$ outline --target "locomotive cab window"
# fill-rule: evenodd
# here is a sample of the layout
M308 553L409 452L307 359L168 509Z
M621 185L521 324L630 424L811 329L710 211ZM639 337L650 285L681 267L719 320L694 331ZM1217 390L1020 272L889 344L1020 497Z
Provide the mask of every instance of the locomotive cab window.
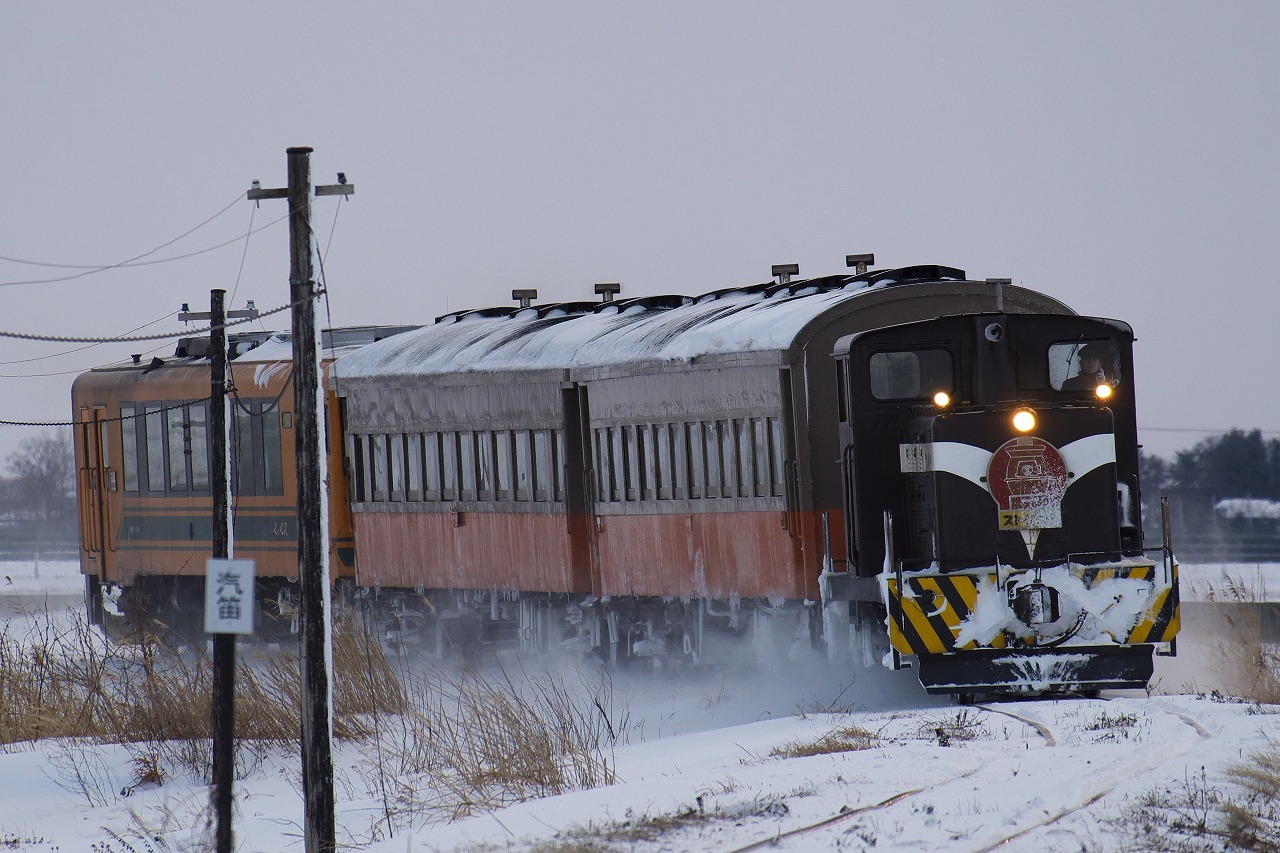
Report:
M869 359L871 393L875 399L889 401L930 398L939 391L950 393L954 390L954 371L951 353L941 349L876 352Z
M1104 339L1080 340L1055 343L1049 346L1048 353L1050 383L1054 390L1065 392L1092 391L1103 384L1115 387L1122 381L1118 348L1113 341Z

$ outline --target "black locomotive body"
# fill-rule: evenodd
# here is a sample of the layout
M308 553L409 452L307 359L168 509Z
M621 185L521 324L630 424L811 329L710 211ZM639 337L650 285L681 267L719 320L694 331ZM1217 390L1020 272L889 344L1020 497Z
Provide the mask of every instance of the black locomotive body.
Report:
M719 637L751 635L762 653L818 649L839 666L854 660L899 667L915 662L927 690L956 694L1085 691L1147 683L1155 649L1171 646L1178 627L1176 567L1167 548L1149 560L1141 538L1130 328L1124 323L1078 316L1052 297L1001 282L971 281L953 267L923 266L743 287L702 294L459 312L341 355L328 372L331 470L354 542L354 570L347 579L385 637L399 642L514 643L528 649L577 646L615 658L702 661ZM157 551L139 572L165 575L165 556ZM82 470L82 500L97 476ZM164 400L155 375L149 397ZM86 553L86 574L102 565ZM122 458L108 450L85 460Z

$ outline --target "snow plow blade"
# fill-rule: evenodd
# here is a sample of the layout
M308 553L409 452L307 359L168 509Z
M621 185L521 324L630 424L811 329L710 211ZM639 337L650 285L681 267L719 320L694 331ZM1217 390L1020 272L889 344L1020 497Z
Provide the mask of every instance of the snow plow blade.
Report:
M920 682L930 694L966 694L979 693L1023 695L1090 692L1105 689L1145 688L1153 674L1153 645L1125 646L1106 645L1037 650L983 650L941 655L921 655L918 660Z

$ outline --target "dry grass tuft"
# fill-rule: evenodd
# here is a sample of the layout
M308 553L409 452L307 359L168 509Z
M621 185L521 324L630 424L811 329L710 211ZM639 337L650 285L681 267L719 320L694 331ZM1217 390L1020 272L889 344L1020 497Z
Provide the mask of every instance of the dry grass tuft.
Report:
M915 737L920 740L932 740L937 742L939 746L948 747L954 744L968 742L980 739L989 739L991 735L988 729L981 723L979 714L967 708L941 717L928 717L921 721L916 730Z
M449 820L531 799L610 784L616 780L611 753L625 727L625 715L616 715L612 707L612 685L607 679L572 690L556 676L515 677L505 674L490 678L472 671L449 673L405 674L406 705L401 713L382 719L381 761L375 778L368 781L370 790L382 791L390 812L420 813Z
M790 810L782 799L762 798L736 804L727 808L704 809L703 798L699 797L696 805L668 814L629 816L623 821L574 827L558 833L554 839L534 844L530 849L539 853L599 853L622 849L635 849L637 845L660 843L662 849L696 849L697 842L683 845L670 837L694 827L723 822L739 824L749 820L769 820L786 816Z
M1268 604L1257 601L1257 596L1242 582L1229 578L1221 594L1210 594L1209 599L1223 605L1215 610L1216 625L1213 635L1217 637L1218 657L1226 687L1232 695L1260 704L1280 704L1280 646L1263 641Z
M784 744L771 750L770 756L784 758L794 758L870 749L882 745L882 739L877 735L857 725L850 724L836 728L814 741L795 741Z

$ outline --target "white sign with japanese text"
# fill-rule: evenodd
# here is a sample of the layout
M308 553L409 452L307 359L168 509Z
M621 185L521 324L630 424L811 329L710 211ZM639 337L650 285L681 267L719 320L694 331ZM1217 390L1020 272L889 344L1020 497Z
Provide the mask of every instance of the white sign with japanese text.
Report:
M205 627L206 633L222 633L253 634L255 605L254 588L254 561L249 559L211 559L206 562Z

